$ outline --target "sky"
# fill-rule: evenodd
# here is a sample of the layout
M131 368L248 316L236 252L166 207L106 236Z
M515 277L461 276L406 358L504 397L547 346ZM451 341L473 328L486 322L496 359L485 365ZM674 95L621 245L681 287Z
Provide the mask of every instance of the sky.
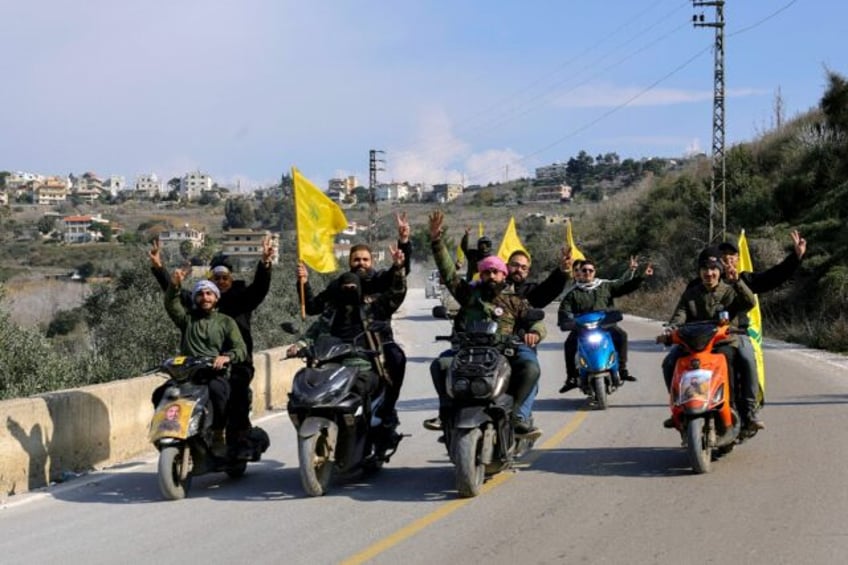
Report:
M711 154L715 29L692 26L693 13L715 22L715 7L694 8L691 0L151 0L140 2L105 0L0 0L0 77L0 170L66 175L92 171L103 177L121 174L131 184L139 174L155 173L164 180L197 170L210 174L219 184L244 191L271 185L293 166L320 187L333 177L355 175L367 187L370 149L382 151L378 182L483 184L534 175L535 167L566 161L584 149L592 156L615 151L621 158L678 157L697 152ZM726 146L752 139L774 127L778 92L787 120L816 106L825 90L827 70L848 76L848 2L832 0L727 0L725 7Z

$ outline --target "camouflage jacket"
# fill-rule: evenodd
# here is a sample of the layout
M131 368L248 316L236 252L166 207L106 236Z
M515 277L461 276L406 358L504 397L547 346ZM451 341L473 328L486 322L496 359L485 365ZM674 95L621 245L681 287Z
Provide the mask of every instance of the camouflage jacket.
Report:
M469 282L457 273L454 263L441 239L431 242L436 264L446 288L461 306L454 322L454 331L463 331L467 322L481 320L492 320L497 322L499 335L512 335L516 333L517 326L524 327L529 331L538 334L541 341L547 334L544 322L522 323L530 306L526 299L516 294L511 285L507 285L505 290L490 300L484 299L481 286L475 282Z

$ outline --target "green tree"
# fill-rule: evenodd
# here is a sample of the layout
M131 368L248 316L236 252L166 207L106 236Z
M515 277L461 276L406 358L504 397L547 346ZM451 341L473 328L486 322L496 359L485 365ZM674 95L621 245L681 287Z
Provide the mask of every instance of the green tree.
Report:
M231 199L226 201L224 208L225 220L223 224L225 229L238 228L248 228L252 226L255 221L255 215L252 203L246 199Z
M45 215L38 219L37 228L39 232L45 235L49 234L55 229L56 225L56 216L49 216Z

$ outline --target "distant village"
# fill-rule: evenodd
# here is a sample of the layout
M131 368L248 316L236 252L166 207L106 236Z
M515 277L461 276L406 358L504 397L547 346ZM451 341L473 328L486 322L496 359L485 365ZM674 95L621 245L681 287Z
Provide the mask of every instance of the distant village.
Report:
M34 205L45 208L45 216L55 218L57 225L52 236L67 244L99 242L104 236L103 226L109 226L108 231L113 236L119 236L123 228L109 221L100 214L75 214L65 215L58 211L72 205L141 201L159 202L165 200L201 203L247 197L243 193L219 186L210 175L196 170L164 183L155 173L138 175L131 185L123 176L113 175L104 178L90 171L81 175L53 176L30 172L14 171L5 174L0 192L0 206L16 203ZM393 182L376 184L373 197L379 202L449 202L466 193L482 189L479 185L466 186L450 183L427 185L420 183ZM566 163L536 168L534 201L568 202L572 195L572 188L564 182ZM325 192L344 209L368 200L370 194L353 175L343 178L330 179ZM186 242L195 248L203 246L205 234L187 226L183 228L163 231L159 239L166 245ZM342 247L348 242L347 238L356 236L360 228L354 224L340 235L339 243ZM233 234L232 248L249 234Z

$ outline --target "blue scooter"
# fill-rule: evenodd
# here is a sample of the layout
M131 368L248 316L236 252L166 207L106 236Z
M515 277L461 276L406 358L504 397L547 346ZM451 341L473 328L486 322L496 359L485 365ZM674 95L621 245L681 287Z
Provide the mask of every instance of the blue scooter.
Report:
M608 407L608 396L623 384L619 373L619 358L610 333L607 328L624 319L620 311L593 311L577 315L573 321L563 323L562 330L578 331L576 362L581 390L589 396L591 402L599 409L603 410Z

